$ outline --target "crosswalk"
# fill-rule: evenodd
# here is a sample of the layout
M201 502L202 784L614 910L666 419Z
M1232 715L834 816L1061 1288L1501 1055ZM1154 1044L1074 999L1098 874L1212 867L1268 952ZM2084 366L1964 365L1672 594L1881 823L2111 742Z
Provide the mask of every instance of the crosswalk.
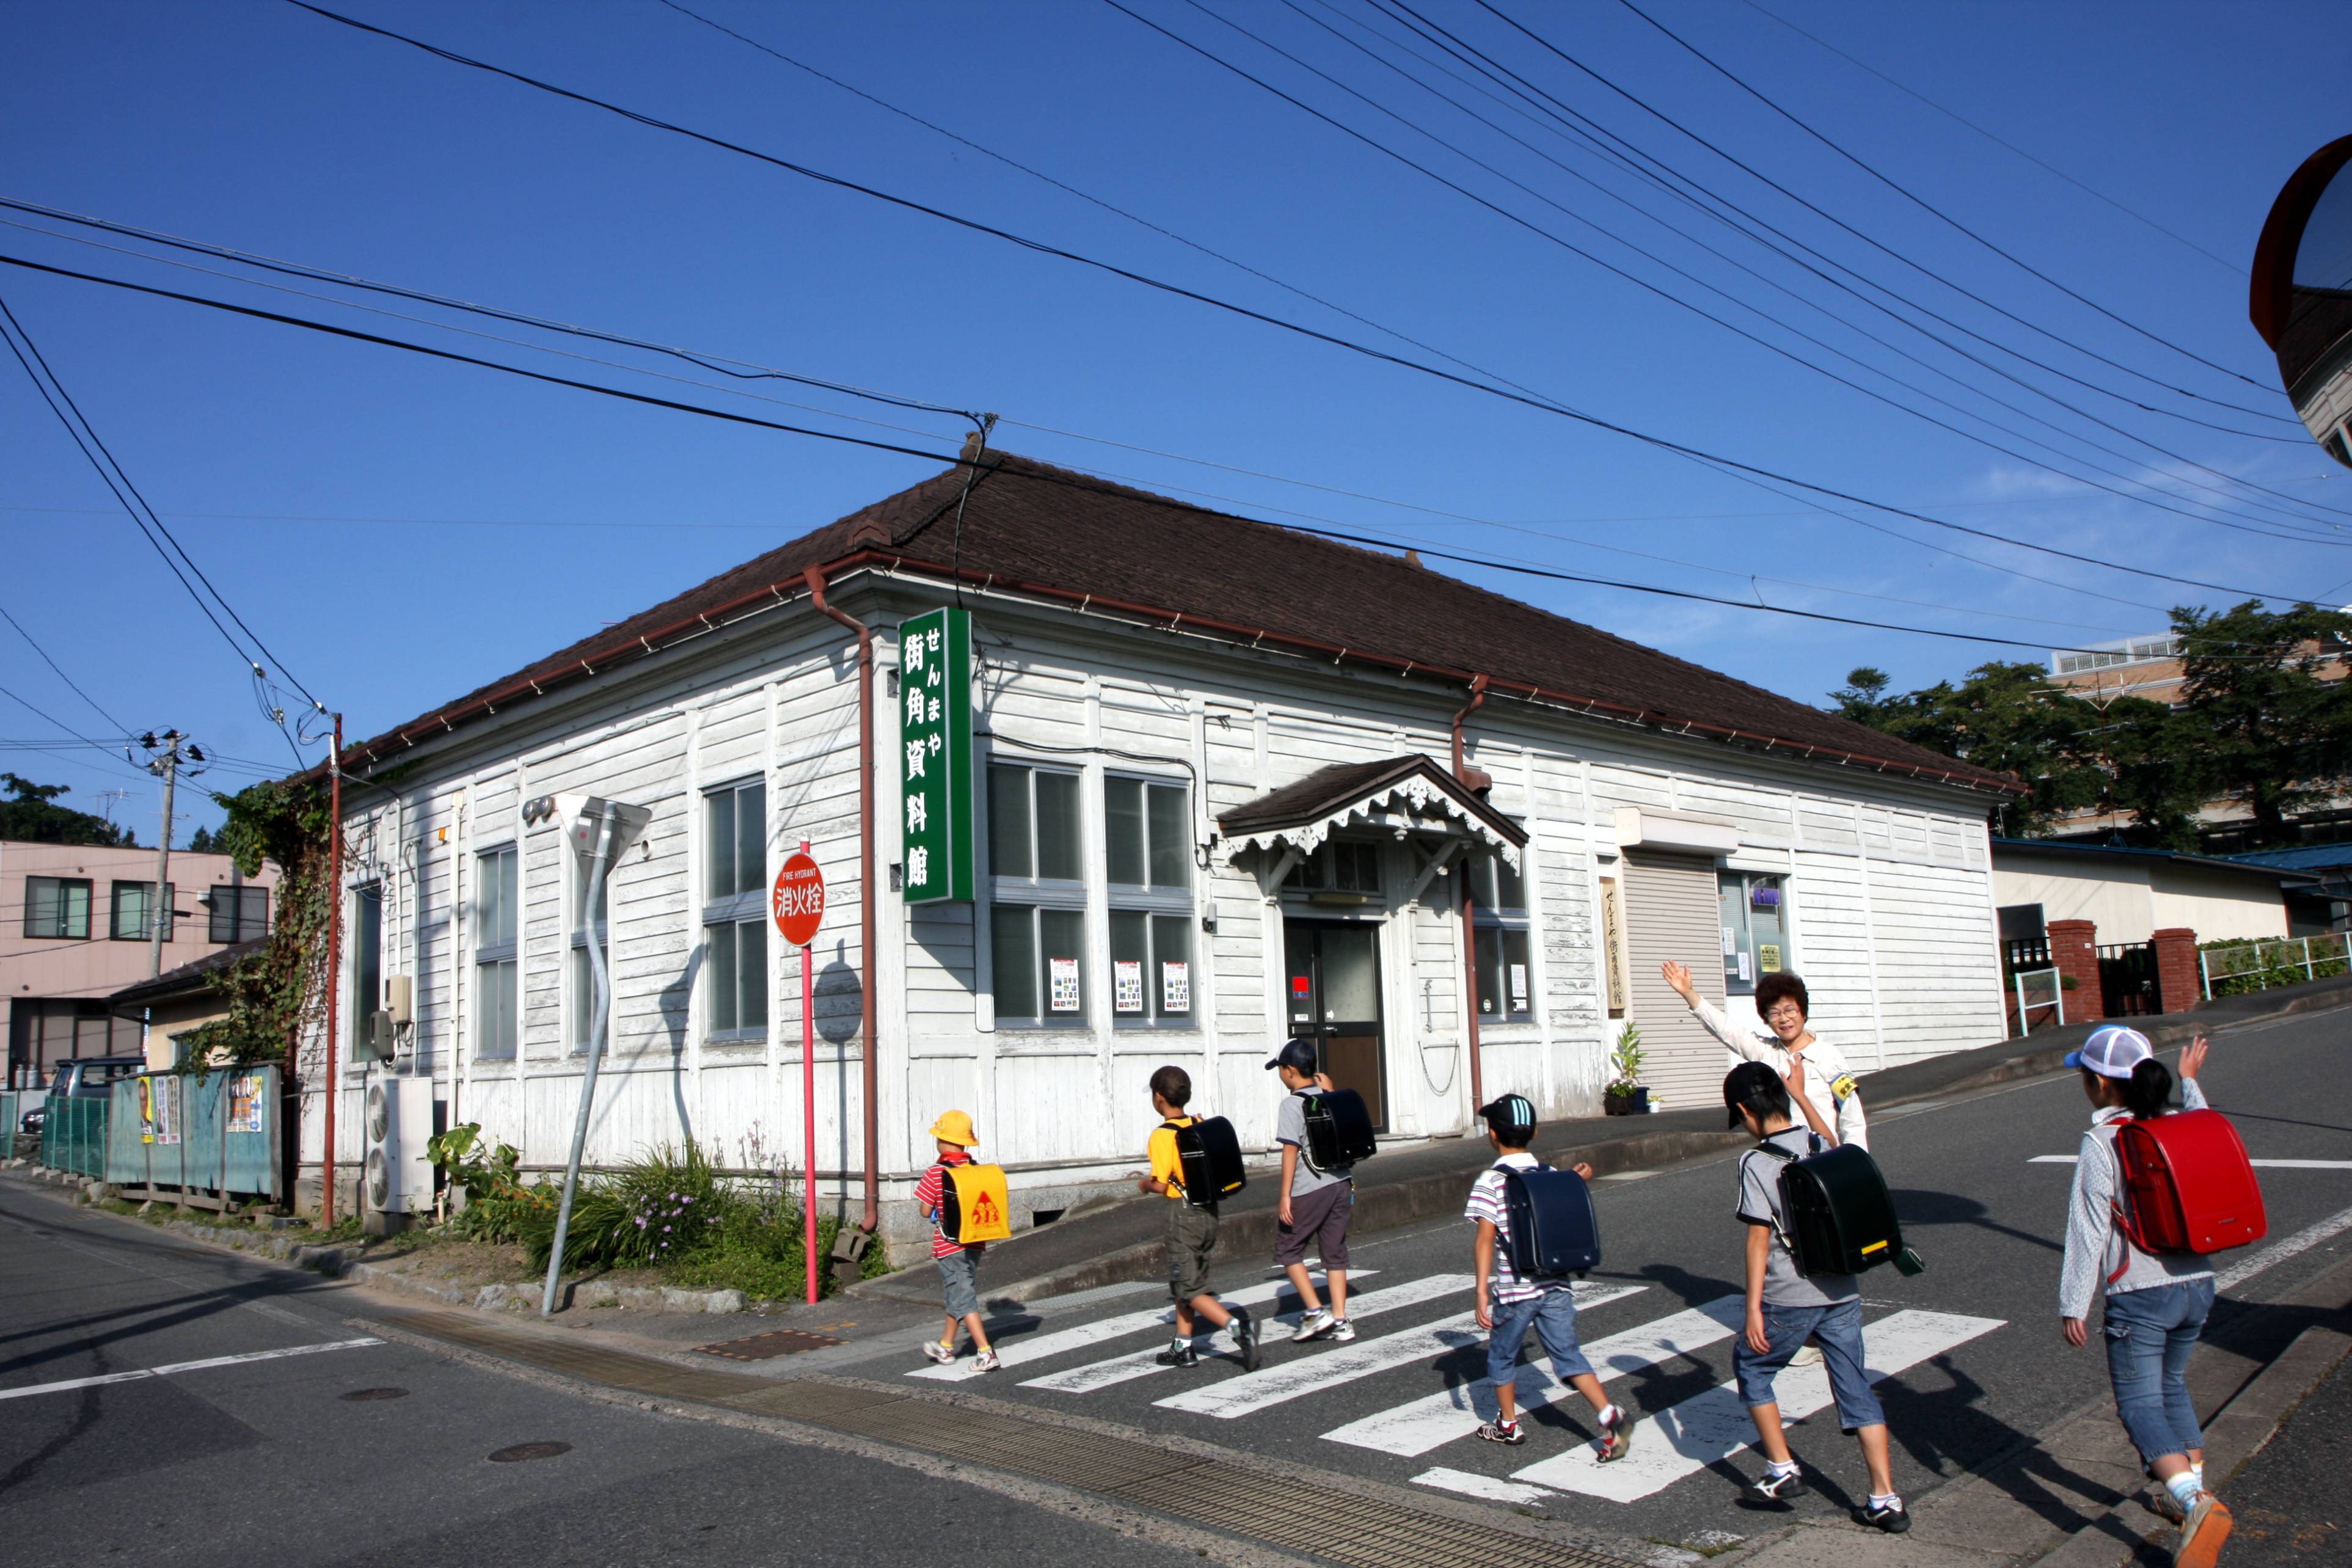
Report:
M1528 1448L1495 1450L1470 1440L1497 1407L1491 1380L1462 1375L1465 1361L1483 1373L1485 1335L1465 1301L1475 1285L1469 1273L1442 1272L1349 1291L1349 1322L1421 1315L1428 1320L1344 1344L1289 1347L1281 1327L1299 1321L1298 1301L1286 1281L1270 1281L1221 1294L1227 1305L1256 1310L1271 1353L1257 1374L1242 1375L1229 1333L1197 1335L1204 1363L1150 1406L1177 1416L1235 1422L1289 1406L1307 1412L1307 1431L1322 1440L1407 1461L1426 1461L1454 1447L1534 1459L1505 1475L1475 1469L1472 1454L1396 1472L1428 1489L1525 1506L1563 1494L1630 1504L1729 1459L1753 1442L1753 1426L1733 1382L1726 1380L1659 1409L1642 1408L1632 1453L1603 1466L1589 1440L1566 1435L1558 1422L1536 1425ZM1083 1397L1170 1371L1156 1362L1174 1314L1164 1303L1000 1343L1003 1364L1032 1372L1017 1386L1048 1397ZM1646 1321L1601 1335L1582 1329L1583 1351L1605 1385L1655 1371L1727 1370L1727 1343L1743 1324L1744 1297L1730 1293L1686 1306L1671 1304ZM2004 1326L2001 1319L1898 1309L1866 1323L1867 1372L1874 1382L1898 1375ZM1534 1337L1513 1382L1522 1414L1568 1399L1568 1428L1591 1436L1590 1412L1554 1376ZM1799 1420L1833 1405L1825 1370L1818 1364L1784 1370L1775 1387L1785 1420ZM1310 1401L1340 1396L1360 1411L1362 1389L1378 1385L1404 1397L1318 1432ZM1580 1316L1631 1300L1657 1299L1648 1284L1595 1281L1575 1286ZM980 1376L969 1360L910 1370L910 1377L956 1383ZM1375 1271L1353 1270L1351 1287Z

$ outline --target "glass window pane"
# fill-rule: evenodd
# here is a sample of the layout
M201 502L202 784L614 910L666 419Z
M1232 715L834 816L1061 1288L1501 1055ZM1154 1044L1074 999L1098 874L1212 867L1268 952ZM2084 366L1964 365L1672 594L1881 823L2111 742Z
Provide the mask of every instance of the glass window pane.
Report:
M1153 886L1177 888L1189 887L1192 860L1185 788L1156 785L1149 787L1150 881Z
M1377 894L1381 890L1379 847L1373 843L1358 841L1342 841L1334 845L1337 889L1341 891Z
M730 896L734 892L735 796L731 790L719 790L706 796L707 828L707 898L717 899Z
M229 885L218 884L212 890L207 935L208 941L217 944L238 941L236 931L239 910L236 889Z
M1084 998L1082 993L1084 916L1077 911L1042 909L1038 912L1041 967L1044 976L1045 1016L1070 1019L1083 1016Z
M1528 931L1514 928L1502 931L1504 1005L1508 1015L1516 1019L1531 1017L1532 976L1529 956L1529 939Z
M480 993L478 1002L477 1030L477 1055L488 1058L507 1058L514 1055L517 1029L517 998L519 963L510 960L481 966L477 969Z
M1790 967L1786 943L1785 889L1780 876L1757 876L1750 878L1748 891L1749 932L1758 976L1777 972Z
M354 891L352 938L353 954L352 1039L363 1040L367 1015L382 1007L381 953L381 894L379 886L371 883Z
M1192 917L1181 915L1157 915L1152 920L1154 973L1149 977L1155 1017L1187 1018L1192 1012Z
M1513 867L1498 853L1491 857L1496 874L1496 907L1518 911L1526 907L1526 894L1524 879L1520 870Z
M741 922L736 927L739 943L738 977L739 988L738 1028L764 1029L768 1023L767 925L762 919Z
M1505 998L1502 950L1502 933L1498 928L1486 927L1477 930L1475 937L1477 1009L1482 1019L1494 1019L1501 1014Z
M998 904L992 909L992 925L995 1007L999 1019L1028 1019L1039 1016L1037 961L1034 925L1034 910L1027 906Z
M586 947L583 946L571 949L572 988L573 1011L572 1029L577 1045L585 1048L594 1019L594 981L593 962ZM599 1044L609 1039L609 1011L611 1003L608 998L606 1030L598 1038Z
M147 897L151 884L118 881L113 883L110 936L117 940L138 940L149 935L148 925ZM213 915L214 931L211 939L216 942L224 940L218 934L221 911L216 907Z
M735 791L736 813L735 893L759 892L766 887L766 826L763 781L745 785Z
M1150 949L1150 916L1143 912L1114 910L1109 915L1113 1013L1118 1017L1144 1017L1153 1011L1150 995L1157 981Z
M65 936L84 940L89 936L92 885L89 881L68 880L63 883Z
M992 763L988 774L991 833L990 854L992 874L1027 879L1034 874L1032 852L1029 768Z
M739 1002L738 954L734 927L729 924L705 926L709 976L709 1031L722 1032L737 1028Z
M1727 995L1751 995L1754 988L1753 951L1748 934L1745 877L1741 873L1727 872L1719 874L1719 917L1721 944Z
M1036 876L1076 881L1083 877L1079 800L1079 779L1075 775L1039 771L1034 774L1035 807Z
M1143 803L1144 787L1140 780L1111 777L1104 780L1105 813L1108 881L1116 884L1142 885L1148 875Z

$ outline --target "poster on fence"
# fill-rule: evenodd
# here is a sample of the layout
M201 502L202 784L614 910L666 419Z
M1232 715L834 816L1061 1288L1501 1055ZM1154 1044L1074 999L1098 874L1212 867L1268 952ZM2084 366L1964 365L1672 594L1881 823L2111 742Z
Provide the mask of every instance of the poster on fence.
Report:
M142 1143L162 1145L175 1145L181 1141L178 1122L179 1079L174 1076L142 1076L138 1079Z
M227 1100L226 1131L230 1134L257 1134L264 1131L262 1106L262 1076L257 1073L249 1073L229 1079L226 1091Z

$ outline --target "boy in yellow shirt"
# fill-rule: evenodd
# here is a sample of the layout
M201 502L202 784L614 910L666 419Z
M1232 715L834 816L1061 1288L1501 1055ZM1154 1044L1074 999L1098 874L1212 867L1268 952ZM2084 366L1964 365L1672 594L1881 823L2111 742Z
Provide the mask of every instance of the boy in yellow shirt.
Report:
M1196 1315L1215 1327L1229 1327L1246 1372L1257 1370L1260 1354L1255 1325L1245 1310L1226 1308L1216 1298L1210 1286L1211 1264L1219 1226L1217 1204L1194 1205L1186 1197L1176 1132L1196 1122L1185 1110L1192 1092L1189 1074L1172 1063L1156 1071L1150 1082L1153 1108L1163 1123L1150 1134L1146 1149L1150 1171L1138 1180L1139 1190L1169 1198L1165 1236L1176 1333L1171 1344L1154 1358L1160 1365L1182 1368L1197 1365L1199 1358L1192 1342Z

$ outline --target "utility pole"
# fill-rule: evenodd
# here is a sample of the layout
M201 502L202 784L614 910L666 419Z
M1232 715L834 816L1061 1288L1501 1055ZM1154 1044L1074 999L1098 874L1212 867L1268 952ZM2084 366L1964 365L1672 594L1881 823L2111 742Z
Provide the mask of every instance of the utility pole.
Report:
M205 760L200 747L187 742L187 737L174 728L159 737L151 732L141 737L141 745L151 754L145 767L163 779L161 822L156 872L147 912L150 925L150 977L161 973L163 940L173 917L168 879L169 861L173 828L173 805L176 777L184 762L201 763Z
M337 1040L340 1019L342 833L341 809L342 715L333 714L332 741L329 760L331 808L328 888L328 947L325 969L327 992L320 1226L331 1229L336 1222L335 1203L338 1081Z

